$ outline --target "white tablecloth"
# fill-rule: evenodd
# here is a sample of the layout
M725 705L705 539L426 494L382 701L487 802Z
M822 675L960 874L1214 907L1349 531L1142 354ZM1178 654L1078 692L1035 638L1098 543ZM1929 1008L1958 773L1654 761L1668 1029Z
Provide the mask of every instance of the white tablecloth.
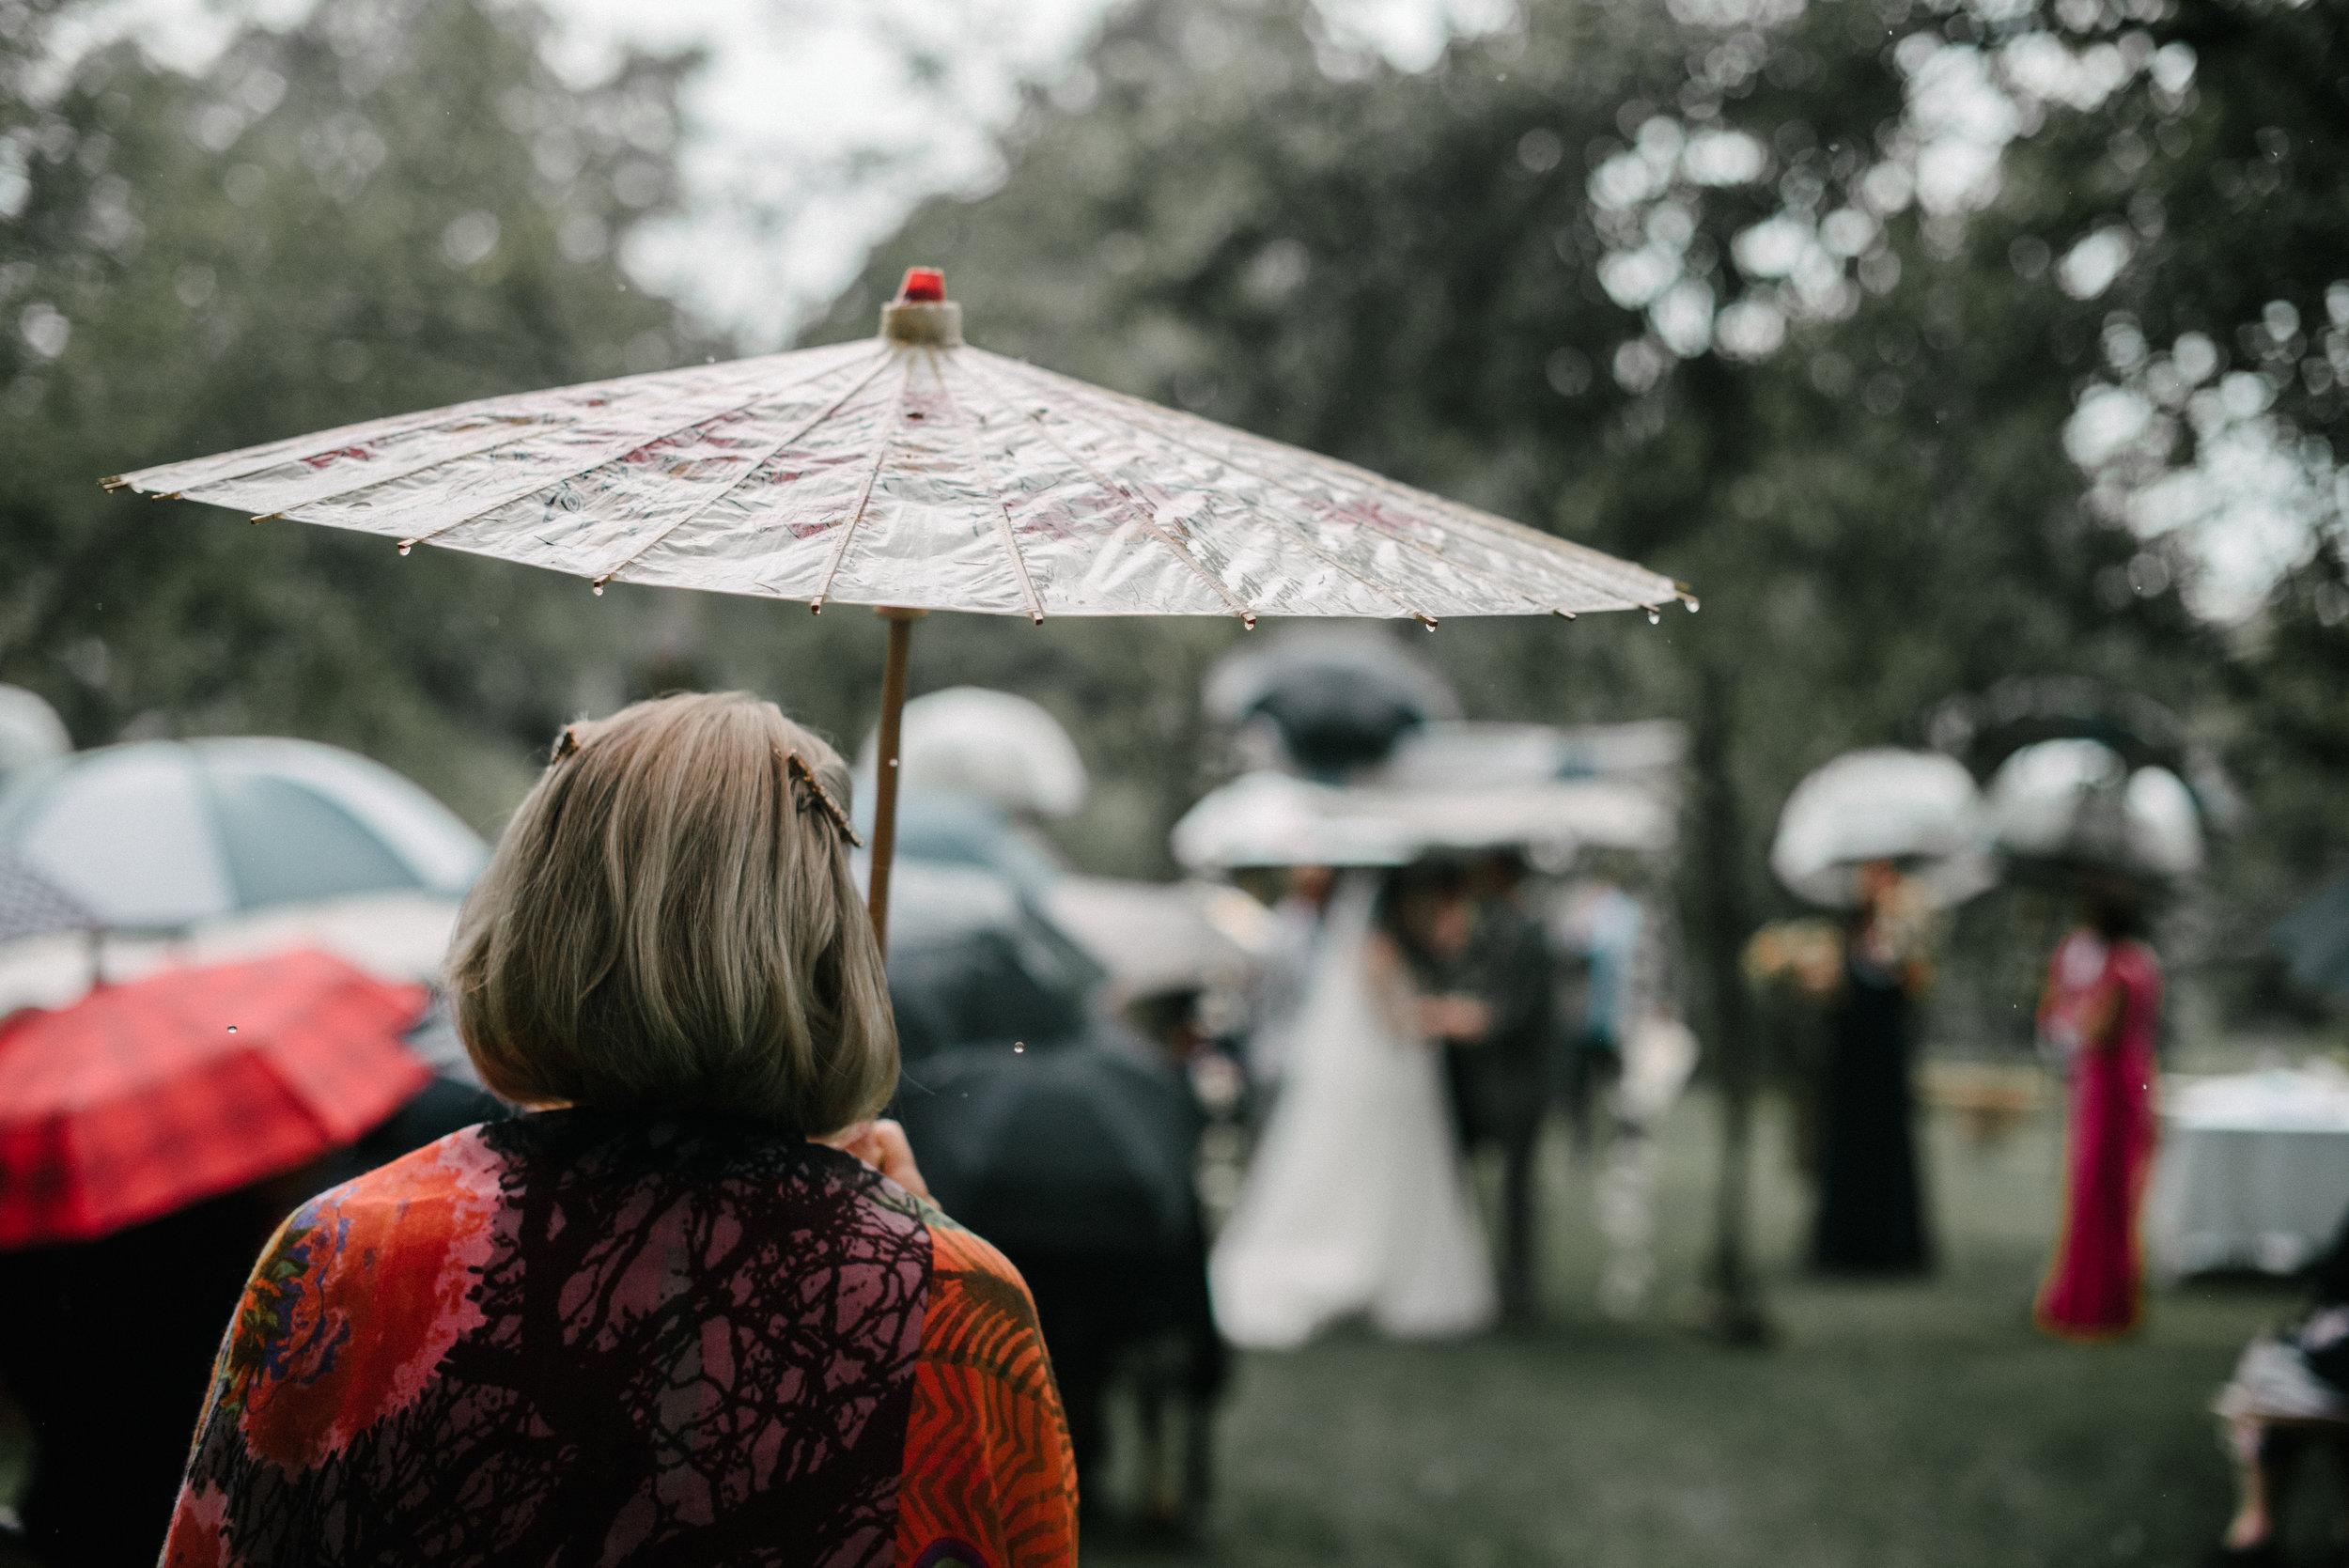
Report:
M2349 1211L2349 1075L2321 1060L2303 1070L2279 1070L2178 1082L2164 1094L2162 1141L2144 1218L2148 1264L2158 1280L2227 1267L2286 1273L2297 1268L2329 1241Z

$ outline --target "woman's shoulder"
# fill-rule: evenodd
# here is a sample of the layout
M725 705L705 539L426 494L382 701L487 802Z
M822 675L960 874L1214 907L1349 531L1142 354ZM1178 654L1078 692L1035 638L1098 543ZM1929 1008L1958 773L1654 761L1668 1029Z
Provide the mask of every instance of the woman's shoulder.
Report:
M317 1194L294 1212L296 1220L307 1218L314 1222L327 1214L366 1207L400 1207L437 1196L494 1190L506 1158L484 1135L490 1129L477 1125L456 1131Z

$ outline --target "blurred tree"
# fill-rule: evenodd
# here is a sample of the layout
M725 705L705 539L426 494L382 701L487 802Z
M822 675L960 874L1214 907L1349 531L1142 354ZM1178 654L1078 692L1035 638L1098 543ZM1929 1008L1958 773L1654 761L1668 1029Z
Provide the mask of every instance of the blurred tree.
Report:
M214 509L102 494L99 475L406 410L668 365L721 347L668 304L631 289L614 256L633 225L675 200L676 87L692 58L630 56L607 82L581 91L558 80L541 57L546 23L536 10L459 0L327 0L295 31L245 33L199 78L155 67L126 42L64 66L44 54L48 11L0 3L0 675L50 695L83 743L138 734L262 729L331 738L385 757L483 817L502 809L521 759L583 697L573 671L644 659L676 613L644 594L594 604L569 581L425 552L403 562L379 541L288 524L240 529Z

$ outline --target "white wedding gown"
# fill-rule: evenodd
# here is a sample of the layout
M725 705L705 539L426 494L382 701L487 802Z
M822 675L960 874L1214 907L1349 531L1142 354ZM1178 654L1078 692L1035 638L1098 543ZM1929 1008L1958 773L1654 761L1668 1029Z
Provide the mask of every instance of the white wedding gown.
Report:
M1362 1312L1390 1336L1427 1338L1466 1334L1488 1326L1496 1314L1497 1292L1483 1230L1448 1116L1439 1051L1397 1025L1401 999L1381 999L1368 958L1377 875L1357 872L1343 878L1330 906L1321 948L1298 1017L1285 1080L1235 1210L1212 1251L1210 1278L1216 1318L1228 1340L1246 1348L1293 1348L1336 1319Z

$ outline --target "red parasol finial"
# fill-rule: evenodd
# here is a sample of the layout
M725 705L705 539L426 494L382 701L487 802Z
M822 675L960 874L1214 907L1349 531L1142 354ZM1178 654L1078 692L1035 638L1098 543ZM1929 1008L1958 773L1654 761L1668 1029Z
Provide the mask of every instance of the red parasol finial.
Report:
M907 269L897 297L882 308L881 335L884 340L900 344L951 348L962 344L960 305L946 299L943 272L940 268L916 266Z
M943 303L946 299L943 272L940 268L914 266L906 271L896 301L901 303Z

